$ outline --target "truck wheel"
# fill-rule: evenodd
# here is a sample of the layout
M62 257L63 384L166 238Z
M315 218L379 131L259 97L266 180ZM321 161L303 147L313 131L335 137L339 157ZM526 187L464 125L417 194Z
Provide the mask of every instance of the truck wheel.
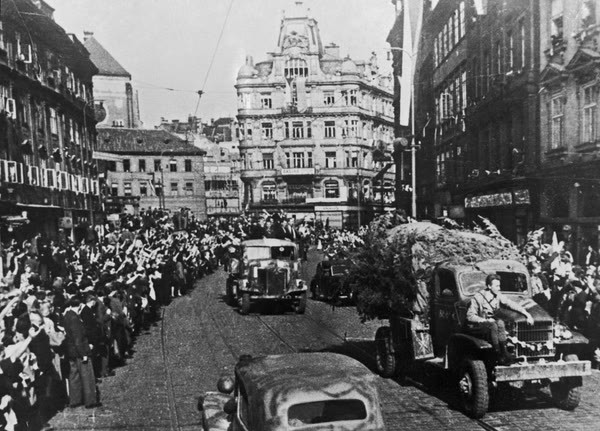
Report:
M240 311L241 315L245 315L249 314L251 305L250 294L246 293L245 292L242 296Z
M458 377L458 388L463 407L468 416L478 419L484 416L488 409L489 403L488 381L486 368L484 362L480 360L466 359L460 369Z
M303 293L298 297L298 301L295 305L294 310L296 314L304 314L305 310L306 310L307 300L307 293Z
M561 379L557 382L553 382L550 384L551 394L554 401L558 407L567 410L573 410L580 404L581 395L582 377L566 377ZM577 354L570 354L563 357L566 362L579 360Z
M378 373L383 377L389 378L395 375L396 371L396 359L390 328L386 326L377 329L375 337L376 351L376 365Z

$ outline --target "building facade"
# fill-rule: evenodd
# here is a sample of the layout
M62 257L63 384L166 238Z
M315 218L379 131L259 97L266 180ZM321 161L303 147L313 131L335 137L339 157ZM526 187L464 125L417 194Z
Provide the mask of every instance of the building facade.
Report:
M424 2L422 30L416 64L415 84L416 128L421 147L419 151L420 169L417 174L420 217L450 217L468 224L478 221L480 216L490 219L506 237L521 244L526 238L527 232L535 227L538 220L535 177L539 164L538 152L539 140L539 25L540 13L539 2L514 0L476 2L469 0L452 0L441 2ZM394 30L398 39L403 26L397 25Z
M94 94L99 128L109 127L141 128L142 124L140 118L138 94L133 88L131 74L95 39L92 32L84 32L84 45L90 54L91 59L98 69L98 73L93 77Z
M548 0L542 2L540 26L541 40L540 61L542 65L540 96L540 169L538 175L538 197L540 204L540 224L548 228L547 233L556 232L559 240L565 241L569 250L579 259L583 259L587 245L599 248L600 212L600 122L599 116L600 94L600 5L595 0Z
M103 128L98 130L98 150L94 156L98 161L100 166L107 213L116 213L123 210L134 213L141 209L158 208L176 211L186 207L200 220L206 219L206 205L204 189L204 151L181 139L163 130L154 130L115 128Z
M25 223L12 234L29 236L33 233L43 233L52 238L71 237L78 240L84 237L86 229L94 223L101 210L96 166L92 157L96 142L93 102L92 77L97 71L82 43L74 35L69 35L51 19L53 10L44 1L16 0L2 4L0 12L0 211L1 218L0 231L4 240L7 230L14 230L10 220L22 218Z
M264 61L254 64L250 56L239 71L236 86L238 97L238 136L240 141L241 175L244 186L244 206L251 210L281 208L299 217L310 216L329 221L332 226L353 228L367 221L375 208L380 211L393 202L394 169L381 173L384 168L389 169L393 128L392 86L391 77L380 74L375 54L368 62L341 58L338 45L323 46L316 20L297 2L297 10L283 17L276 50Z

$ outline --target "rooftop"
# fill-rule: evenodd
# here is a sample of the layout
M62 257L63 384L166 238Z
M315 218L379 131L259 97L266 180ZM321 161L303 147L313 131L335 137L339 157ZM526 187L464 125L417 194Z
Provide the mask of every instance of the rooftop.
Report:
M140 129L118 128L98 128L97 151L112 153L159 154L163 153L167 154L192 155L196 155L200 156L205 155L204 151L168 132L160 129Z
M85 32L85 39L84 46L89 52L91 61L95 64L99 71L98 75L111 76L117 76L131 78L131 74L93 37L93 33L89 32Z

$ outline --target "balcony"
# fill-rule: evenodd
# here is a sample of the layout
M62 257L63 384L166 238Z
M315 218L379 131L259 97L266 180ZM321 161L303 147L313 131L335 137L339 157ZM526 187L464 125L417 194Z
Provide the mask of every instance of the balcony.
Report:
M306 107L303 109L299 109L299 107L295 104L291 104L281 108L281 114L312 114L313 112L313 108L311 107Z
M578 44L579 48L583 48L598 51L600 50L600 24L595 24L588 26L574 36L574 37Z

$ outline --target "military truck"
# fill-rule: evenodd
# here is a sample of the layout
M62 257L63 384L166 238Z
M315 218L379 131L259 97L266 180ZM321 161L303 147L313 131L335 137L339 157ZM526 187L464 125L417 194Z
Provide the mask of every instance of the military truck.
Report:
M232 262L230 273L227 281L225 298L228 303L239 306L240 313L244 315L250 313L252 306L259 303L272 309L281 309L286 306L291 308L298 314L303 314L306 308L307 300L307 283L300 278L301 265L298 252L298 245L293 242L271 238L260 239L243 241L241 245L242 253L241 260Z
M522 386L526 384L549 385L553 399L559 407L569 410L576 408L579 403L583 376L591 374L591 361L579 360L578 354L583 351L588 342L586 338L555 323L550 315L533 300L529 275L524 265L518 261L490 259L469 265L442 264L435 267L430 282L429 311L424 315L415 314L408 310L389 315L389 326L381 326L376 332L376 361L378 372L386 378L403 374L419 363L445 370L453 376L463 409L472 418L481 418L487 412L492 391L501 385ZM497 274L501 279L502 293L528 310L534 319L534 325L528 325L525 316L509 310L501 310L499 317L505 322L510 344L514 350L516 361L509 365L498 365L497 354L489 342L469 334L465 329L466 312L472 297L479 291L485 288L485 279L488 274Z

